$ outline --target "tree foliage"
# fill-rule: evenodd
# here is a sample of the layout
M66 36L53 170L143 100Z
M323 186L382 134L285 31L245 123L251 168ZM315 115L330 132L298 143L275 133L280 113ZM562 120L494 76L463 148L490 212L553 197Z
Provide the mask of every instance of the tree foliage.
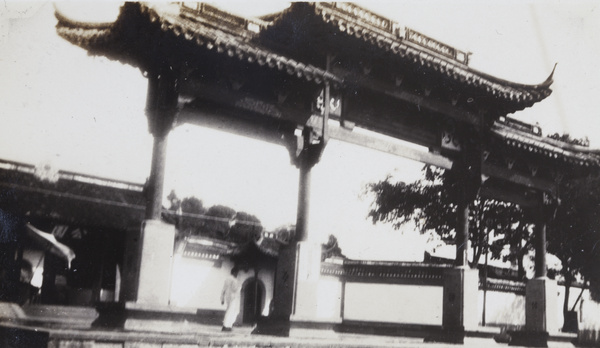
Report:
M382 222L392 223L395 228L399 228L411 220L422 233L431 230L435 231L446 244L454 244L457 224L457 179L450 171L427 165L423 169L423 179L411 183L395 182L389 177L367 186L367 191L375 196L372 207L368 214L373 223ZM469 205L469 238L473 251L472 264L478 264L481 256L489 248L493 258L503 258L504 260L518 263L521 276L523 276L522 257L531 246L530 224L526 222L525 215L521 208L513 203L477 198ZM493 233L494 238L490 246L486 237L489 233ZM503 252L507 247L511 253Z
M163 218L168 222L175 224L179 232L179 238L191 235L200 235L211 238L215 238L237 242L244 242L256 237L263 229L261 221L254 215L244 212L237 212L232 208L222 205L216 205L206 209L201 200L193 196L180 199L173 190L167 197L170 203L167 214L163 214Z
M548 229L548 251L556 255L564 265L562 271L566 281L573 280L578 273L590 282L593 295L596 300L600 300L600 253L600 176L590 176L584 178L571 180L562 185L560 195L561 201L556 213L556 217Z

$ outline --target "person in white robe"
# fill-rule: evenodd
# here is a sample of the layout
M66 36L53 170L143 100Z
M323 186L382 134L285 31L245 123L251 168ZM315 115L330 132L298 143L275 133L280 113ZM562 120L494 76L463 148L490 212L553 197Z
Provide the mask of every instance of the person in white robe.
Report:
M231 271L229 277L225 281L221 295L221 303L226 305L226 310L224 318L223 323L222 331L231 331L234 323L239 313L240 305L240 286L237 278L238 270L235 266Z

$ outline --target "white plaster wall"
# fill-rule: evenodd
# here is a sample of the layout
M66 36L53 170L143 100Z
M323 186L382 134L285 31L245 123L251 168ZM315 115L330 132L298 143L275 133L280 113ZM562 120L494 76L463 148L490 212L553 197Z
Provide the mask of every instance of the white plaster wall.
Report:
M348 282L345 287L344 310L343 319L350 320L410 324L442 325L443 291L443 286L400 285L396 284L373 284Z
M506 292L488 291L486 305L486 324L503 326L508 325L525 325L525 296ZM558 291L553 301L548 301L549 305L556 305L557 321L556 325L561 328L564 322L563 309L563 302L565 294L564 286L557 286ZM573 306L581 291L581 288L571 288L569 299L569 311ZM479 306L479 323L481 324L482 313L483 309L483 291L480 290L478 296ZM579 303L575 308L575 311L581 312ZM585 291L583 297L585 298L587 291Z
M173 274L171 284L170 305L178 307L191 308L195 308L205 310L225 310L225 306L221 304L220 300L221 292L224 282L230 273L233 263L229 261L216 262L208 260L202 260L183 257L176 253L173 264ZM265 298L262 311L263 315L268 315L269 305L273 295L273 283L274 273L263 270L259 272L259 278L263 283L265 287ZM249 278L254 276L254 272L251 270L247 272L239 271L238 278L241 292L241 285Z
M173 276L171 286L170 304L173 306L215 310L224 310L225 307L220 303L220 296L223 284L233 265L230 261L224 261L219 265L213 261L188 258L176 254L173 264Z
M487 291L486 300L486 325L493 325L504 326L508 325L513 326L525 326L525 295L518 295L511 292ZM481 325L483 306L483 291L478 291L479 324Z
M323 276L319 279L317 291L318 293L317 300L317 317L324 319L340 319L341 314L342 294L342 283L339 278L330 276Z

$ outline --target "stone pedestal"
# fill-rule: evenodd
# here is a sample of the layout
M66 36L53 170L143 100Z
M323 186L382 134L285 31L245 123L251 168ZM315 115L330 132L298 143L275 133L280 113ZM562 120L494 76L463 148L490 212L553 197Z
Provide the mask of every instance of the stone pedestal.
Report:
M320 290L319 282L321 270L321 245L317 243L305 242L299 242L297 246L296 271L296 281L293 312L290 317L290 331L289 335L293 337L330 337L336 335L333 331L335 325L341 323L341 316L333 317L328 313L322 313L319 307L320 297L319 288Z
M98 319L91 325L98 327L118 328L130 330L153 331L172 331L171 326L181 321L189 320L192 315L174 309L169 306L175 229L173 225L166 224L157 220L145 220L141 229L132 229L127 232L125 250L123 272L121 279L121 287L119 303L99 303L96 308L99 314Z
M175 230L174 226L155 220L146 220L143 224L141 230L130 230L127 236L121 291L121 302L134 302L138 304L145 304L155 306L168 306L170 297L172 265Z
M321 245L317 243L305 242L298 242L295 247L291 246L280 252L275 282L275 292L273 302L274 309L268 320L259 323L255 333L300 337L308 336L314 337L315 333L321 332L320 336L330 336L335 325L341 323L341 317L332 317L319 312L319 283L321 268ZM315 329L324 329L316 332Z
M558 332L558 315L556 306L558 289L556 281L544 277L529 280L526 286L526 330L534 332L543 331L553 334Z
M465 267L456 267L446 271L444 277L443 305L442 334L438 337L432 338L432 340L454 343L464 343L465 330L472 330L477 328L478 324L478 313L477 306L479 279L478 271Z
M320 277L321 259L321 245L316 243L304 242L297 243L296 272L296 281L293 312L290 318L291 321L310 321L318 317L318 282Z
M543 277L533 279L529 280L526 286L526 323L525 330L510 332L511 338L509 345L537 347L548 347L548 341L549 335L558 332L558 316L556 304L558 291L556 281Z

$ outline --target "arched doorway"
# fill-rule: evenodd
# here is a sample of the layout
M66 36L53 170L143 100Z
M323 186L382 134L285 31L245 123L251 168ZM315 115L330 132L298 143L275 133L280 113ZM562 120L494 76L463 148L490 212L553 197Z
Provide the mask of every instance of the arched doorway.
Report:
M244 282L242 289L242 324L252 324L256 323L261 315L264 302L265 292L264 284L257 277L252 277Z

